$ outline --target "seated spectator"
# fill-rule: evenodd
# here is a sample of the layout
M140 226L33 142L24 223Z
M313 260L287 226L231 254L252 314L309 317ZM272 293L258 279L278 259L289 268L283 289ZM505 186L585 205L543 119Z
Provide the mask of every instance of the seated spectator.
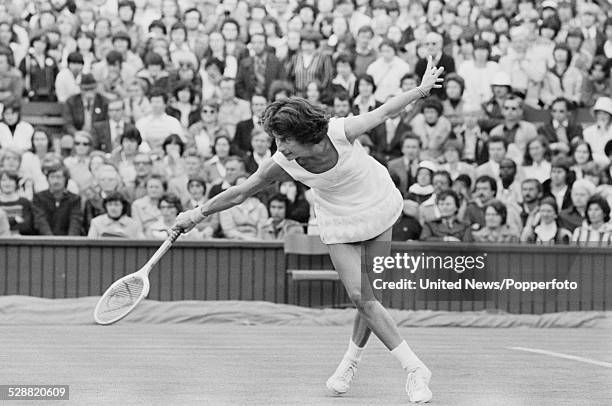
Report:
M418 240L422 231L422 227L418 220L414 214L414 210L410 201L404 201L404 207L401 215L393 226L392 233L392 241L399 241ZM395 186L399 189L401 182L399 175L395 172L391 172L390 175Z
M20 71L14 67L12 62L13 58L11 51L3 46L0 50L0 104L3 104L15 98L20 98L23 93L23 80Z
M272 156L271 149L270 150L272 139L262 128L255 128L251 137L252 151L247 153L245 159L246 168L247 172L251 174L255 172L264 160Z
M108 119L108 100L96 90L98 85L94 77L90 74L83 74L81 77L80 88L81 92L68 98L63 105L63 115L65 131L72 136L78 131L84 131L91 132L94 123Z
M144 197L138 199L133 202L131 208L132 218L139 223L141 232L146 236L148 236L152 224L158 220L161 214L158 204L161 198L167 190L167 182L159 175L153 174L147 178L145 185L146 189L146 193Z
M392 115L387 116L385 122L375 127L368 133L375 146L375 151L374 155L378 161L385 164L390 160L398 157L402 155L401 150L403 138L410 132L410 124L403 119L406 114L402 110ZM422 139L419 135L415 134Z
M194 148L191 148L184 151L182 155L182 165L185 169L169 180L168 187L169 192L177 195L183 203L189 199L189 193L187 187L188 180L192 178L204 178L204 174L203 161Z
M170 115L178 119L185 130L187 130L191 125L199 120L199 116L200 114L197 97L197 92L192 87L189 82L180 82L173 88L173 96L174 102L169 105L166 109L166 112Z
M522 201L519 214L521 219L522 227L529 223L533 223L534 222L533 218L537 213L539 209L539 203L543 196L543 189L541 183L536 179L530 178L522 181L521 186Z
M537 129L533 124L523 120L523 101L518 96L512 95L503 101L503 108L502 112L504 119L503 123L497 126L491 130L490 135L492 137L498 136L503 138L507 144L515 144L516 150L509 149L510 156L519 165L522 160L522 156L525 152L527 143L537 137Z
M125 127L125 129L120 136L119 141L120 146L113 151L108 161L116 167L121 177L123 184L127 186L133 186L135 180L137 175L134 160L138 153L138 149L142 142L142 139L138 130L134 126L130 125Z
M608 160L604 150L605 144L612 139L612 99L609 97L600 97L594 105L593 110L596 119L596 123L584 129L584 140L590 145L592 152L594 161L603 165L608 164Z
M246 170L244 160L238 157L234 156L230 156L227 160L224 165L225 169L225 175L223 180L213 185L212 186L209 191L208 197L212 198L218 194L229 188L233 184L234 184L238 176L246 175Z
M181 138L176 134L170 134L163 142L162 147L163 155L155 163L154 172L163 174L164 178L170 180L182 176L185 171L185 165L183 157L183 154L185 150L185 144Z
M105 120L96 122L92 126L92 149L99 150L109 153L113 151L120 146L120 138L129 124L128 120L124 115L124 101L121 99L110 101L108 105L108 118Z
M239 63L236 79L236 96L244 100L251 100L254 94L267 94L273 81L281 79L284 74L282 65L273 52L269 52L266 46L267 36L261 32L250 36L251 55L242 59Z
M113 49L106 53L106 58L92 65L92 73L97 80L102 82L110 76L115 76L115 73L112 73L113 67L118 68L118 76L124 83L128 83L136 77L136 73L144 67L143 63L140 57L131 51L131 37L125 32L115 32L112 37L112 41Z
M576 179L582 179L584 176L584 169L589 166L593 163L593 157L592 150L590 144L583 140L579 140L576 142L572 143L571 155L574 161L574 165L570 168L574 173Z
M170 59L174 67L178 67L180 61L187 59L192 61L193 63L197 63L197 57L191 50L187 42L187 29L183 22L176 22L171 26L170 33L171 42L169 47L170 53Z
M491 91L493 95L489 100L481 104L481 108L487 117L480 120L478 123L482 131L489 132L495 127L503 123L504 120L503 109L505 99L511 95L512 89L512 85L510 77L505 71L498 71L491 79Z
M220 83L223 77L223 73L226 69L226 64L222 61L214 57L212 57L207 59L204 65L204 71L199 70L202 77L202 100L219 100L221 97ZM217 36L214 32L213 38Z
M362 25L358 30L356 36L355 59L355 75L359 76L365 74L368 68L377 58L377 51L371 47L374 34L371 25Z
M286 196L278 194L271 197L268 203L268 207L269 217L266 222L262 224L259 233L259 239L271 241L282 241L286 235L293 234L304 234L304 227L299 222L286 218L288 204L288 200Z
M569 102L577 107L582 101L583 77L581 72L576 68L570 65L572 59L572 55L569 47L562 43L555 46L553 53L554 64L549 66L544 77L540 98L545 108L552 107L552 102L558 98L563 97Z
M251 98L251 111L252 115L249 119L239 122L236 126L236 131L233 139L232 140L232 145L237 154L244 156L248 151L252 151L251 139L253 132L256 128L261 129L260 120L265 110L267 103L266 98L262 95L258 94L254 94Z
M298 223L305 224L308 222L310 210L310 204L306 198L303 190L295 180L285 180L279 184L279 193L283 195L287 198L286 218L297 221Z
M103 200L102 205L104 214L101 214L91 220L91 224L87 236L89 238L105 238L112 237L130 239L143 239L144 235L142 233L140 224L128 215L129 203L121 193L117 192L111 192Z
M551 164L551 174L549 179L543 183L543 192L544 196L549 196L555 199L559 211L567 209L571 207L571 185L574 180L573 175L570 171L571 162L568 158L560 156L554 159Z
M411 134L406 136L405 136L402 142L402 157L396 158L388 162L388 169L390 174L396 174L399 179L398 187L404 197L407 195L409 187L413 185L416 181L420 158L421 139Z
M251 108L249 102L238 98L235 93L235 79L224 77L220 84L221 96L218 113L219 124L226 129L231 139L236 132L236 127L239 122L251 118Z
M576 228L573 233L571 241L575 244L581 245L600 246L604 245L609 246L612 242L612 227L609 222L610 220L610 207L605 199L598 195L594 195L589 198L586 206L585 219L581 226Z
M541 200L538 212L532 224L527 224L524 229L521 236L521 241L539 244L568 244L573 233L561 226L559 221L557 204L553 198L546 197Z
M55 91L55 78L58 73L58 67L56 62L47 52L49 48L49 40L47 36L44 32L34 32L30 39L30 50L21 61L19 64L19 69L24 79L24 96L30 101L43 101L50 102L56 100Z
M355 115L363 114L378 108L382 103L376 100L373 93L376 91L376 85L372 76L368 74L363 74L357 77L357 90L355 99L353 101L352 113Z
M237 240L251 241L258 240L258 232L266 222L268 218L268 213L266 208L257 197L249 197L242 203L219 213L221 227L223 234L226 238ZM239 184L248 178L244 175L239 175L236 179L234 184Z
M423 99L419 99L414 102L407 105L401 115L403 122L410 123L417 115L421 113L422 107ZM401 92L407 92L417 87L421 78L417 78L414 73L407 73L402 77L400 82Z
M320 108L327 111L329 107L325 105L322 100L322 94L324 90L319 82L315 80L308 83L306 87L304 98L309 101L312 105Z
M582 104L586 107L591 107L595 105L597 100L603 97L609 97L611 90L612 90L610 82L610 65L607 59L601 55L597 55L593 60L589 70L589 75L584 82L584 86L582 90Z
M426 36L424 41L425 45L424 49L425 55L419 59L414 69L414 71L417 77L422 78L425 72L427 64L427 57L431 56L436 67L444 67L444 76L455 72L455 62L452 56L448 55L443 52L443 36L436 32L430 31ZM432 89L431 96L435 96L442 100L443 100L445 96L443 89Z
M125 113L126 119L133 123L138 121L151 113L151 107L150 102L146 94L148 87L144 81L140 79L135 79L127 84L127 90L128 96L124 99Z
M162 57L158 54L154 52L149 52L145 57L144 64L144 68L136 73L136 77L141 80L145 80L149 89L160 89L167 93L171 91L169 84L169 74L165 67L165 63Z
M540 136L527 143L524 156L522 160L521 173L520 177L524 178L527 176L537 179L542 185L546 180L550 179L551 167L550 158L551 160L551 152L548 143L544 137Z
M88 192L91 195L85 200L83 212L83 229L85 234L87 234L92 220L105 212L103 201L107 196L120 191L121 183L121 178L116 168L110 164L105 164L98 169L94 175L95 182L90 188Z
M423 224L428 221L439 219L440 215L437 204L437 195L443 191L451 188L452 182L450 174L444 170L439 170L434 172L432 176L433 194L426 200L421 203L418 208L418 217L421 224ZM466 202L460 200L460 203L458 215L462 215L465 210L465 206ZM406 201L405 203L405 209L406 207Z
M467 242L472 241L472 235L470 225L460 221L457 217L460 204L460 198L453 190L444 190L439 193L436 198L436 204L440 213L439 219L426 222L423 227L420 238L421 241L443 241L447 242L454 241L460 242L461 241Z
M199 120L189 127L189 146L195 146L200 156L206 159L212 158L213 154L212 150L217 132L222 129L222 128L219 122L219 106L215 101L209 100L204 100L201 107L201 114Z
M298 95L305 96L307 84L314 80L318 80L323 88L327 88L331 82L333 71L332 61L330 56L318 50L318 44L321 39L320 33L314 29L305 29L301 32L300 39L300 46L298 52L291 57L286 69L286 77L294 83L296 91Z
M420 204L430 198L433 193L432 178L436 168L435 164L430 161L423 161L419 163L416 175L416 182L409 187L406 197L407 200L412 200Z
M382 103L386 101L389 97L399 93L400 91L400 80L405 74L410 72L410 68L407 63L397 56L397 52L396 45L390 40L383 40L379 47L379 56L367 69L367 74L373 78L376 85L376 90L374 94L376 100ZM416 74L422 78L422 73L421 75Z
M559 217L559 222L562 227L572 232L583 223L586 215L586 208L588 200L591 196L595 194L595 186L590 181L583 179L579 179L572 184L571 191L571 207L561 211Z
M213 157L206 161L204 165L204 174L206 181L210 184L216 184L222 181L226 174L226 169L225 165L230 157L230 150L231 146L229 138L223 129L221 129L215 139L212 151L213 153Z
M538 134L544 136L550 144L550 148L554 151L569 152L570 147L570 143L577 139L582 138L583 129L581 124L574 122L571 118L569 101L562 96L553 100L550 105L550 110L551 116L550 120L538 129Z
M176 134L183 139L184 135L183 127L179 121L165 112L168 99L167 93L160 89L154 89L151 93L150 97L151 107L151 113L137 121L136 125L144 141L150 146L151 150L156 151L162 150L162 145L165 139L171 134Z
M178 196L171 194L165 194L158 200L158 207L161 215L153 222L149 225L147 233L145 233L145 237L147 238L159 240L165 240L169 235L178 215L183 209L182 205ZM194 228L189 231L180 235L179 239L184 240L201 240L202 238L201 234L198 228Z
M356 87L357 78L353 72L355 67L354 59L348 54L339 54L334 61L336 76L332 80L332 84L336 84L342 86L349 95L354 95L356 91L357 85Z
M491 100L494 101L492 87L495 76L499 69L498 64L489 59L491 52L491 46L486 40L477 40L473 42L473 59L466 60L458 66L457 73L465 80L465 90L462 97L465 104L465 111L476 111L481 109L481 106Z
M440 169L447 171L451 175L451 179L454 180L461 174L465 174L473 178L474 176L474 168L466 162L461 161L462 146L457 140L449 139L443 144L443 154L444 164L440 165Z
M450 136L452 130L450 121L446 117L442 115L443 111L442 103L433 96L423 101L422 106L422 114L417 115L410 124L412 128L413 133L421 139L423 147L421 155L422 159L428 159L433 161L437 161L443 153L442 149L444 144Z
M489 175L495 179L500 179L500 165L502 160L506 157L508 145L504 137L502 136L491 136L488 140L486 144L488 159L488 161L478 166L475 171L475 177L480 177L485 175Z
M517 176L517 166L515 162L508 158L503 158L500 164L499 175L500 173L500 182L498 182L498 189L497 198L501 201L508 207L518 208L518 207L522 201L521 188L521 183Z
M22 156L20 151L9 148L4 148L0 150L0 170L15 172L17 173L20 179L18 187L18 195L31 201L34 193L34 183L33 179L29 178L22 165Z
M444 83L445 99L443 102L443 116L447 118L450 121L452 130L460 128L463 124L465 119L465 113L470 110L467 110L462 97L465 89L465 83L462 77L454 73L447 75Z
M75 147L73 156L65 158L64 164L70 173L70 178L75 181L78 187L79 193L83 192L93 184L93 174L89 171L90 159L91 161L90 155L92 143L92 138L89 132L79 131L74 134L74 143Z
M208 199L206 197L206 183L202 177L193 177L188 180L187 187L189 197L184 204L184 209L187 210L202 206ZM215 213L212 215L208 216L201 222L196 225L196 227L201 234L202 238L211 238L220 231L219 214Z
M58 102L63 103L70 97L78 94L81 92L79 84L81 73L83 72L84 62L83 56L78 52L71 52L67 58L67 67L60 69L55 79L55 91Z
M463 220L469 224L471 224L473 229L477 230L485 226L485 205L490 201L494 199L497 193L497 182L491 176L484 175L476 179L474 190L473 200L467 204L467 206ZM521 230L523 225L517 212L511 209L508 213L507 223L513 230Z
M333 99L333 103L332 116L340 118L349 117L353 115L351 111L351 100L349 94L345 90L341 90L334 93Z
M484 206L484 226L479 230L473 232L472 235L475 242L515 243L519 241L519 230L515 230L507 224L507 220L508 212L505 204L499 200L494 199L487 202Z
M18 99L14 99L5 103L2 112L2 122L0 122L0 148L12 148L24 152L30 149L32 144L32 138L34 131L32 125L27 122L22 120L21 113L21 104Z
M24 198L19 196L18 191L19 177L16 172L0 170L0 208L8 217L11 234L16 235L26 235L33 234L34 229L32 205L30 201Z
M69 171L66 167L58 165L47 169L46 174L49 185L49 189L35 194L33 200L34 225L39 235L66 235L77 236L81 235L83 215L81 211L81 200L78 196L66 190L66 187L70 176Z

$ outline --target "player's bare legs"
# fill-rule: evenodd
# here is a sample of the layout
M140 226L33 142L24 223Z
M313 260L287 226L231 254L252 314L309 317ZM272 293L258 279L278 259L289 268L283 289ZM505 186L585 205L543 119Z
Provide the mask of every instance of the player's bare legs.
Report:
M409 372L407 387L410 400L416 402L425 402L431 400L431 392L427 387L431 374L428 368L420 361L400 335L395 322L387 311L375 297L366 272L362 272L362 249L366 249L364 258L372 258L376 256L387 256L390 252L391 231L390 229L375 239L361 244L337 244L329 245L331 259L352 301L357 308L359 315L355 320L352 339L343 359L332 377L328 380L327 385L335 394L342 394L346 392L354 375L370 329L383 343L400 362L403 368ZM367 326L363 326L364 320Z

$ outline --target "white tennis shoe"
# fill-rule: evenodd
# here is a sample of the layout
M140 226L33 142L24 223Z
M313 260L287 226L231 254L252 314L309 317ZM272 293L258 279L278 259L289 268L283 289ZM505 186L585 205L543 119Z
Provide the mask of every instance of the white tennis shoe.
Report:
M409 371L407 379L406 388L410 403L427 403L432 399L433 395L428 386L432 373L427 367L423 366L424 367L418 367L410 371Z
M338 396L342 395L348 391L351 382L355 377L358 364L358 361L351 360L347 358L343 358L343 359L332 376L327 380L326 385L333 395Z

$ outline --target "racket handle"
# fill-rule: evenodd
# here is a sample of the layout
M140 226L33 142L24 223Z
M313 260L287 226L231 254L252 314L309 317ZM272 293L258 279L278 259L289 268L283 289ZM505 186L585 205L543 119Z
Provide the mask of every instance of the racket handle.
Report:
M168 240L169 238L170 243L174 243L181 234L182 234L183 230L182 229L178 229L176 230L175 230L170 234Z

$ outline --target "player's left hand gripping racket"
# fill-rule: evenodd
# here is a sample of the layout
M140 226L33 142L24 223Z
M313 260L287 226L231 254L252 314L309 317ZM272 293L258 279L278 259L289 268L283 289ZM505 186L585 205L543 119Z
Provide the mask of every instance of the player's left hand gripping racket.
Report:
M148 276L152 269L169 249L183 231L180 230L174 230L143 267L136 272L125 276L113 283L105 292L98 302L94 311L94 318L97 324L108 325L117 322L129 314L149 293L150 285Z

